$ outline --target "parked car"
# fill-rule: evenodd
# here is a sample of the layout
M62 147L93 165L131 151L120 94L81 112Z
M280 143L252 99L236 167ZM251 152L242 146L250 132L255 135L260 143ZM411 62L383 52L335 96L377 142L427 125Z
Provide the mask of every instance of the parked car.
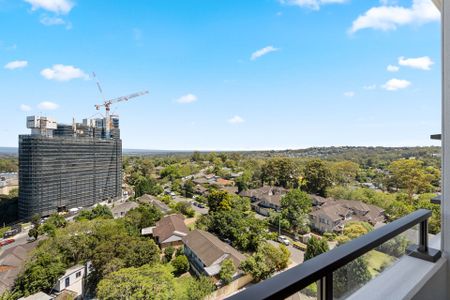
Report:
M14 236L22 231L22 227L21 224L17 224L17 225L12 226L12 228L4 233L3 236L4 239L6 239L10 237Z
M7 245L15 242L15 239L8 239L6 240L0 241L0 246L5 246Z
M202 203L198 203L197 206L200 208L205 208L205 207Z
M288 240L286 236L281 235L277 237L279 238L277 239L278 241L279 242L287 246L290 245L290 241Z

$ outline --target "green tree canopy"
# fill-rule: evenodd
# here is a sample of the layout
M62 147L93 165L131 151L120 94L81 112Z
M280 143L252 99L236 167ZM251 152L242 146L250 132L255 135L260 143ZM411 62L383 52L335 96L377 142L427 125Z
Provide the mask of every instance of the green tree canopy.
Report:
M345 294L353 291L364 285L366 283L371 279L371 275L368 269L367 263L364 257L359 257L352 261L343 267L340 268L333 273L333 291L335 297L339 298Z
M97 289L97 297L101 300L126 300L130 299L137 300L151 300L155 299L162 300L172 300L175 296L175 282L170 265L158 265L147 265L137 268L133 267L129 268L124 268L110 274L99 282Z
M328 165L323 161L319 159L314 159L309 161L305 164L304 171L304 175L305 187L306 191L313 194L317 194L321 196L325 196L326 189L332 185L332 174Z
M225 285L231 282L236 271L236 267L234 265L233 261L230 259L225 259L222 263L221 265L221 269L219 273L219 278Z
M300 228L307 226L308 222L308 214L311 210L312 206L312 202L309 196L305 192L295 189L288 192L281 200L281 212L282 218L288 221L291 229L295 232Z
M174 260L171 263L174 269L174 274L176 275L180 275L188 271L189 271L190 265L188 260L186 256L184 255L178 255L180 256L176 256Z
M305 261L328 251L329 251L329 247L327 242L325 238L320 239L313 236L308 240L307 245L307 249L305 253L304 258Z
M414 194L418 193L431 192L434 188L433 184L437 184L440 177L440 171L433 167L424 167L423 161L414 159L401 159L393 162L389 165L388 169L390 173L390 179L389 181L390 185L398 189L404 190L407 194L410 201L412 201Z
M292 159L286 158L282 158L278 157L276 158L271 158L263 165L261 177L262 177L262 181L271 185L281 186L287 188L296 187L298 181L299 175L299 171L297 166Z
M256 252L252 254L249 258L242 262L240 267L244 272L249 274L253 277L255 281L260 281L268 278L277 271L279 271L287 267L290 255L289 251L283 244L278 248L267 242L262 242L259 246Z
M228 192L219 190L214 190L208 195L207 199L208 201L208 205L210 212L214 212L220 210L231 210L232 208L232 198L230 194Z

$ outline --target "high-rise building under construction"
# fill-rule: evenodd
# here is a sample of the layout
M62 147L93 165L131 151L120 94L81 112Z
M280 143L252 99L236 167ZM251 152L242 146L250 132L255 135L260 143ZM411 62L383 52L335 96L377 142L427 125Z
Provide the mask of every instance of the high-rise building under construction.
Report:
M89 206L105 200L114 200L121 197L122 169L122 142L120 138L119 118L115 115L100 119L86 119L81 123L75 123L71 125L57 124L55 120L40 116L33 116L27 117L27 127L31 129L31 135L19 135L19 219L29 219L35 214L45 216L57 211L77 207ZM109 122L108 126L104 125Z

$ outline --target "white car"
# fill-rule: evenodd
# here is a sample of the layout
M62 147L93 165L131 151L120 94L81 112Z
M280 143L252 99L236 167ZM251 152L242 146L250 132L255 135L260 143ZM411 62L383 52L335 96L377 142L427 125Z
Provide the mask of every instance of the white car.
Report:
M287 246L290 245L290 241L288 240L286 236L281 235L279 236L278 237L278 242L279 242Z

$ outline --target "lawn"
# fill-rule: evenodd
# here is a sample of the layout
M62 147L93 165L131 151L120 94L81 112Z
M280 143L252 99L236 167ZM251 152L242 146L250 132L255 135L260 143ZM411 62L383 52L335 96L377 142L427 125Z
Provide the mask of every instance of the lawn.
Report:
M369 272L371 273L372 277L376 276L381 272L383 268L392 264L395 258L384 253L374 250L372 250L365 255L368 265Z

